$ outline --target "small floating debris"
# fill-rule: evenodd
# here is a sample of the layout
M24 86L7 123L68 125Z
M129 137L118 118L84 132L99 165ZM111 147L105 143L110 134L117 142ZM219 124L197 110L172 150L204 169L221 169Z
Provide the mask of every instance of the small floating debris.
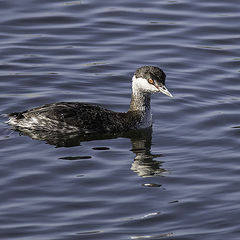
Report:
M94 147L91 149L96 150L110 150L110 148L108 147Z
M74 160L89 159L93 157L89 156L79 156L71 157L73 156L69 156L67 157L61 157L58 159L65 160Z
M159 184L151 183L145 183L147 184L142 184L142 186L147 187L160 187L163 185Z

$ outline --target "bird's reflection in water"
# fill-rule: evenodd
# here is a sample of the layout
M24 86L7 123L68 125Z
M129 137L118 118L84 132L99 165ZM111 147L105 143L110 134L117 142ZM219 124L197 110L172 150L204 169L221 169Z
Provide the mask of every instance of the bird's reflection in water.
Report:
M84 142L93 140L97 140L112 139L120 137L129 138L131 141L131 151L136 155L132 164L131 170L137 174L142 177L150 177L160 175L166 171L162 166L162 162L154 159L161 157L161 154L151 154L152 134L152 128L147 128L149 129L137 130L126 133L118 134L94 134L78 135L77 133L73 134L68 134L52 133L41 131L35 131L24 129L14 129L19 131L20 135L26 135L30 137L35 140L42 140L51 145L55 145L57 147L68 147L79 146L81 142Z
M152 154L151 152L152 132L152 128L150 128L141 131L140 130L136 136L132 135L131 140L132 146L132 150L136 155L132 164L131 170L137 173L139 176L144 177L150 177L155 175L159 175L167 171L163 168L161 166L163 162L158 161L153 159L163 156L160 154Z

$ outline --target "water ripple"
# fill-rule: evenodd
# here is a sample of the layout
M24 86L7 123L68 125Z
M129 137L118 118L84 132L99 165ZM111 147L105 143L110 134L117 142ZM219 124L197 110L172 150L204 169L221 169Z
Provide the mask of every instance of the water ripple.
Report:
M124 0L120 2L91 0L75 1L58 0L48 1L1 1L0 39L1 43L0 78L0 94L1 188L0 203L2 228L0 234L1 239L116 239L207 239L239 239L239 138L240 134L239 93L240 89L239 78L239 5L233 0L221 3L217 0L203 1L150 1L144 2ZM53 136L48 140L43 133L27 136L11 130L6 123L6 113L23 110L47 103L59 101L81 101L101 104L113 110L126 111L129 105L131 90L131 77L136 68L144 64L161 66L167 74L166 84L174 96L173 100L157 94L152 97L152 105L154 124L151 134L120 136L100 136L96 139L82 139L77 136Z

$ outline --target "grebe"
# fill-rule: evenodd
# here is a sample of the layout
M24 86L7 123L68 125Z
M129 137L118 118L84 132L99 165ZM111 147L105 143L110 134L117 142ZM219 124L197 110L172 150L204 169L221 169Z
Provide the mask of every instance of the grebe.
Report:
M127 112L115 112L96 105L76 102L61 102L50 104L48 104L22 112L16 112L9 114L9 119L8 123L21 131L25 129L30 130L67 133L75 132L82 133L106 133L125 132L131 130L150 127L152 124L152 119L150 102L151 94L161 92L171 97L172 97L171 93L166 89L165 82L166 75L160 68L152 66L144 66L137 69L132 78L132 93L130 107Z

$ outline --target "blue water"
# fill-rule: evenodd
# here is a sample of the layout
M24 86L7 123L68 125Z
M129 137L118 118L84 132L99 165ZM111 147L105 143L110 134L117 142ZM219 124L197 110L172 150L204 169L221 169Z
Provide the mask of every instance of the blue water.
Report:
M0 115L0 239L49 240L101 239L105 240L148 239L195 240L209 239L214 240L239 239L240 191L240 106L240 53L239 49L240 35L240 4L235 0L222 2L217 0L199 1L182 0L172 1L99 1L93 0L71 1L47 1L25 0L21 1L0 1L0 113L5 114L59 101L75 101L95 103L116 111L128 111L131 91L131 78L136 68L146 64L160 66L167 75L166 85L175 98L155 94L152 99L154 125L151 132L143 133L138 136L130 136L83 141L79 138L61 139L56 143L46 139L38 140L14 131L5 122L7 117Z

